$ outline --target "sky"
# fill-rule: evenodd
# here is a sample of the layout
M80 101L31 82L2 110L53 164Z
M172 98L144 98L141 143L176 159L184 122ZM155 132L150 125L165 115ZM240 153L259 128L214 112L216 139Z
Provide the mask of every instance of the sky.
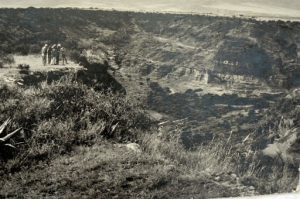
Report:
M222 14L226 15L241 14L252 16L283 16L300 18L300 0L0 0L0 7L31 7L29 6L38 7L50 7L54 8L63 7L69 7L88 8L93 7L101 9L131 10L136 11L149 11L164 12L205 13Z

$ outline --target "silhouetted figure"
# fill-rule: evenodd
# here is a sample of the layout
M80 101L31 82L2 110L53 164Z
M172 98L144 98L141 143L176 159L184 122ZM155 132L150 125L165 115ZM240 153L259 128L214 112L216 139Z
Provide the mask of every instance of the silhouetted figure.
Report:
M64 66L65 63L68 64L67 62L66 55L66 49L63 47L61 47L60 51L62 59L62 63Z
M56 65L59 65L60 55L61 44L57 44L56 53Z
M52 52L52 48L53 47L49 46L47 52L48 64L50 65L51 64Z
M45 44L42 48L41 55L42 53L42 62L44 66L46 65L47 57L47 52L48 44Z

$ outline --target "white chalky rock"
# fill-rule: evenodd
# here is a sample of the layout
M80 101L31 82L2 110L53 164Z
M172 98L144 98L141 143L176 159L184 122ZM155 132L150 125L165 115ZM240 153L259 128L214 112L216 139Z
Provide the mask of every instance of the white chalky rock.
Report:
M137 153L141 153L142 151L140 145L136 143L130 143L125 145L127 149L129 149Z

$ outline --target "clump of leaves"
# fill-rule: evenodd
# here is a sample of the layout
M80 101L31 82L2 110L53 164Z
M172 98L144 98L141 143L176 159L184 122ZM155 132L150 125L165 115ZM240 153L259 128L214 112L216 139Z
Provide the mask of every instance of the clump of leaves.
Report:
M0 151L5 150L3 149L7 147L12 148L17 148L14 145L9 142L11 138L15 136L22 128L19 128L12 132L5 134L7 135L1 135L3 134L5 129L11 121L11 119L7 119L0 127Z

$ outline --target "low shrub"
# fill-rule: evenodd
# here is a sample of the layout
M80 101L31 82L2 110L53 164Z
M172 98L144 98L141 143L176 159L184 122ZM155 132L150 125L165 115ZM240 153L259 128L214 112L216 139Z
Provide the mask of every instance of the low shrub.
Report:
M17 68L23 70L21 69L28 70L29 70L30 66L31 65L25 64L18 64Z
M9 54L0 54L0 68L3 68L5 64L6 65L10 65L15 63L15 61L13 55Z
M115 93L108 91L96 91L92 88L77 82L73 77L65 77L50 84L43 82L37 87L20 88L4 86L0 87L0 93L3 100L0 103L0 121L4 121L8 117L12 118L13 122L10 128L20 127L24 127L24 133L22 138L19 137L25 144L20 147L14 162L14 165L10 165L10 169L15 168L19 168L23 165L27 164L31 164L42 159L50 158L55 154L63 154L72 151L74 146L83 145L92 145L98 143L102 139L108 139L117 142L132 142L137 141L139 133L147 131L151 126L151 122L147 115L137 101L121 94Z
M80 51L78 50L70 50L69 53L70 60L75 61L73 62L78 63L80 59Z
M8 158L10 154L10 150L14 149L16 148L14 144L10 142L13 137L18 133L20 132L21 128L19 128L11 132L5 132L6 127L10 124L11 120L10 119L6 119L8 120L4 121L0 127L0 160Z

